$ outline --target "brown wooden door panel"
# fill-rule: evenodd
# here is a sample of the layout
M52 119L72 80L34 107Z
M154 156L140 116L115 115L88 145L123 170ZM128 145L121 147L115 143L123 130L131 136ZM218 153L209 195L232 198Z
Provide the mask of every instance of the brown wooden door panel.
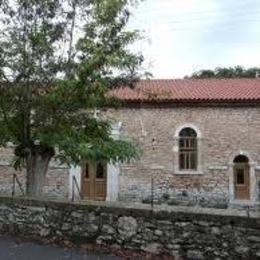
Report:
M249 169L249 165L247 164L241 164L237 163L239 164L235 164L234 169L234 183L235 195L235 199L242 200L249 200L250 198L250 188Z
M95 192L95 200L105 200L106 196L106 191L107 173L107 167L106 163L101 161L95 164L95 178L94 182Z
M82 190L82 194L85 196L83 197L89 198L91 197L90 186L90 181L83 181Z
M84 198L89 199L93 196L92 193L93 195L92 181L93 175L92 177L93 166L89 163L85 163L82 167L82 193L84 197Z
M87 163L83 165L82 170L82 193L85 199L94 200L105 200L106 198L107 173L107 167L105 162L101 162L97 163L93 162L94 163Z
M106 181L105 183L103 179L102 181L96 180L95 185L95 199L98 200L105 200L106 192Z

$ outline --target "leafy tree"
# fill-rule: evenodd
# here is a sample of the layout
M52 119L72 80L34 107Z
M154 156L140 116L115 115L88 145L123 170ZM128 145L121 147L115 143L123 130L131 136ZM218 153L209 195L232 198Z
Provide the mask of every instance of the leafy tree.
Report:
M202 79L207 78L211 78L215 76L214 71L210 70L203 70L196 72L191 75L190 77L188 76L184 77L187 78L198 78Z
M212 78L254 78L259 76L260 74L260 68L256 67L254 67L246 69L244 67L240 66L236 66L234 67L225 68L221 67L218 67L213 70L201 70L192 74L191 76L186 76L185 78L199 79Z
M15 146L14 168L26 167L27 175L26 190L28 195L37 195L41 193L42 184L48 168L49 163L52 158L58 159L61 163L78 164L83 160L95 160L102 159L116 161L125 161L137 156L137 151L134 145L126 140L114 140L110 135L110 122L104 119L96 118L93 112L96 108L101 108L114 106L118 103L107 94L110 89L133 81L138 78L137 69L142 61L142 56L135 55L129 51L128 45L136 40L138 36L137 32L132 32L125 29L130 16L129 7L131 3L127 0L1 0L0 5L0 78L1 82L0 93L0 145L5 146L7 142L13 142Z

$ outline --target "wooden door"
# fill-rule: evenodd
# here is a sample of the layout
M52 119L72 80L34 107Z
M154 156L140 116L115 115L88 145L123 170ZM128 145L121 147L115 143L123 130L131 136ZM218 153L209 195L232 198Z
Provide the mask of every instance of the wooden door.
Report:
M250 198L250 188L249 169L249 165L246 163L236 163L234 167L234 181L235 195L235 199L242 200L249 200Z
M90 200L105 200L106 198L107 175L107 167L105 162L99 161L101 162L91 163L85 163L82 168L82 193L84 198Z

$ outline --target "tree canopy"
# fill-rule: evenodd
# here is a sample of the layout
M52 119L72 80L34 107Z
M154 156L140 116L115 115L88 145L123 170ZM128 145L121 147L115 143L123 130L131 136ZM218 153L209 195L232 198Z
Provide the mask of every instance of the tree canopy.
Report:
M127 31L126 26L130 16L129 7L131 3L127 0L1 0L0 5L0 116L0 144L4 147L8 141L16 145L14 167L26 166L27 171L27 190L31 193L40 193L40 183L36 189L32 188L36 175L45 175L49 161L53 157L59 159L61 163L78 164L83 160L93 160L102 159L116 161L126 161L138 155L135 145L127 140L114 140L111 136L111 122L103 118L95 118L94 109L114 106L118 102L107 96L108 90L123 84L130 83L138 78L137 70L141 64L143 59L141 55L136 55L129 50L128 46L139 37L137 31ZM40 174L42 168L44 173ZM44 165L39 164L45 161Z
M190 76L186 76L185 78L198 79L217 78L255 78L259 76L260 76L260 68L258 67L245 68L241 66L237 66L233 67L227 67L229 68L222 67L218 67L213 70L207 70L209 69L202 70L195 72Z

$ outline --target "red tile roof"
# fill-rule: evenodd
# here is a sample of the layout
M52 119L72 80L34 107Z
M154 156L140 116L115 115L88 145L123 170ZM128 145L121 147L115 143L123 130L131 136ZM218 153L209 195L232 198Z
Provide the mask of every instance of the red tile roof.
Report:
M122 87L111 91L111 94L123 101L130 102L143 102L160 103L169 102L173 103L192 102L260 102L260 79L184 79L182 80L142 80L138 82L134 88L126 87Z

